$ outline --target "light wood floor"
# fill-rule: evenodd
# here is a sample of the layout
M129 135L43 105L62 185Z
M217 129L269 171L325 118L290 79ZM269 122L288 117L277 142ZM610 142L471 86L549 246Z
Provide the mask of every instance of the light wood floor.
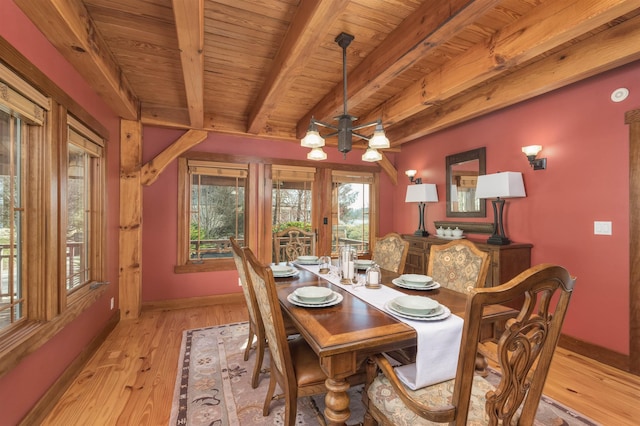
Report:
M162 311L145 311L139 319L120 322L42 424L47 425L167 425L169 420L182 330L248 320L248 314L243 304L227 304L212 307ZM605 425L640 425L640 378L609 367L560 348L556 353L544 393Z

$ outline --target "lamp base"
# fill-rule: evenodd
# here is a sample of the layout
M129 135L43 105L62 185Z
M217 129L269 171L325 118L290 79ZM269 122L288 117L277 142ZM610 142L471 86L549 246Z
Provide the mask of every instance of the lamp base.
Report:
M413 235L416 236L426 237L429 236L429 233L425 230L426 231L420 230L416 230Z
M488 244L497 245L506 245L510 244L510 240L506 237L495 234L492 234L487 241Z

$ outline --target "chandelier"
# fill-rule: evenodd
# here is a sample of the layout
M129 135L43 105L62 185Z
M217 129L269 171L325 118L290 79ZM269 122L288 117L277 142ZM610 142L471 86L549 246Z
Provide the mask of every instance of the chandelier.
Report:
M338 135L338 151L342 152L345 159L347 153L352 150L352 136L368 141L368 148L362 156L363 161L373 162L381 160L382 156L377 149L389 148L390 144L386 136L380 119L373 122L354 126L353 122L358 119L347 112L347 85L346 50L355 36L342 32L334 39L343 51L343 114L335 117L338 122L337 126L317 120L312 117L306 135L301 141L301 147L312 148L306 158L312 160L326 160L327 155L322 148L325 144L325 139ZM373 134L370 138L357 132L358 131L375 125ZM318 126L331 129L334 131L323 136L318 132Z

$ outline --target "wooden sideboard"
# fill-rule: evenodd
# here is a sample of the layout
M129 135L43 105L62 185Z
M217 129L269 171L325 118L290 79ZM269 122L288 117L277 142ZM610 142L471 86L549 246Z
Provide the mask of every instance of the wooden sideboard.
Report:
M468 238L481 250L489 253L490 265L486 281L486 287L498 286L514 277L531 266L531 252L532 244L522 243L512 243L508 245L494 245L486 243L486 238ZM403 238L410 243L404 273L426 274L430 249L431 245L440 245L452 241L434 236L425 237L403 234Z

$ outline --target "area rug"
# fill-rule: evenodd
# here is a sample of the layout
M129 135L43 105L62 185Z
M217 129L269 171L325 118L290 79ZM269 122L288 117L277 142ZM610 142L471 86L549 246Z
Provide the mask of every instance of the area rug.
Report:
M241 426L280 425L284 424L284 399L272 400L269 416L262 416L262 408L269 381L268 371L269 361L267 350L258 388L252 389L250 383L256 354L253 349L248 361L243 360L248 331L248 323L244 322L184 331L172 406L170 425L189 426ZM543 397L537 413L536 425L573 426L598 425L587 418L547 397ZM299 398L295 425L324 425L323 409L324 403L322 396L310 398ZM364 411L361 401L362 386L350 390L351 412L350 425L357 425L361 423ZM499 373L491 369L490 380L499 380Z

